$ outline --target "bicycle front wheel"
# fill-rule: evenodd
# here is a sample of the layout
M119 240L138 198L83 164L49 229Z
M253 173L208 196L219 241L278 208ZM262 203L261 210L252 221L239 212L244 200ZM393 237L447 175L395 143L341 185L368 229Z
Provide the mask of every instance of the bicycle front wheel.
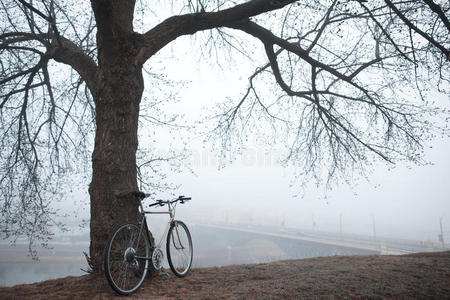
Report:
M188 272L192 264L193 254L193 248L192 243L191 236L187 227L183 222L179 221L174 221L171 225L167 237L167 242L166 247L168 262L171 269L174 274L179 277L184 277Z
M123 223L116 228L110 236L105 249L104 264L105 275L111 287L118 293L122 295L128 295L136 291L142 285L148 270L148 258L150 255L150 243L144 230L140 234L140 226L135 223Z

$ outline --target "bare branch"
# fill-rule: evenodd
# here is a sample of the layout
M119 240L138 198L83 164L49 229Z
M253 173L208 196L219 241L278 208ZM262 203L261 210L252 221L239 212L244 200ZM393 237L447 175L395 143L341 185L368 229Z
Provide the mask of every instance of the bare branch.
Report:
M387 4L400 18L407 26L419 34L424 38L427 40L442 52L445 56L448 61L450 61L450 50L446 48L435 40L429 35L424 32L413 24L390 0L384 0ZM448 29L448 34L450 34L450 30L448 22L448 20L447 19L445 23Z
M437 13L439 17L445 25L446 26L448 31L450 32L450 22L444 12L441 7L432 0L423 0L431 9L433 12Z
M230 23L242 20L270 11L277 10L296 1L297 0L284 0L280 1L264 0L252 0L247 2L225 10L214 12L203 12L178 16L174 16L164 21L144 34L142 49L137 58L137 62L142 64L150 57L166 45L180 36L193 34L199 31L225 26ZM159 40L155 44L155 36Z
M70 66L79 73L81 77L85 80L90 89L92 93L96 93L98 86L98 73L97 75L98 68L96 64L93 59L89 56L79 47L74 44L74 43L63 37L59 37L60 44L52 43L49 49L50 55L55 61L60 62L66 64Z

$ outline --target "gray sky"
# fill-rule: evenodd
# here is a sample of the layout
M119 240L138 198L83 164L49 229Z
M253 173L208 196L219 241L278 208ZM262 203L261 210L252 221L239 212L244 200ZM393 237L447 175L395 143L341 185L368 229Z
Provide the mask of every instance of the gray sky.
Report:
M302 190L298 185L290 186L295 173L292 168L284 168L275 162L278 153L276 146L269 154L269 163L264 149L257 141L257 136L249 141L246 152L232 163L219 170L217 155L202 143L202 138L195 135L188 138L188 146L194 155L189 159L196 176L186 172L179 174L168 172L169 180L182 186L177 193L194 197L194 201L179 211L180 218L189 217L194 221L212 219L247 222L280 226L283 220L286 226L300 228L317 230L339 232L339 219L342 218L342 232L372 236L374 220L377 236L437 241L439 230L439 221L442 216L445 240L450 241L450 141L446 139L435 139L425 151L426 159L435 165L413 166L400 163L394 168L381 163L373 169L368 181L360 178L352 189L344 184L334 188L324 199L324 188L311 185ZM247 85L247 78L259 63L244 63L238 60L233 63L231 69L221 68L214 64L214 58L208 63L199 64L199 54L189 38L181 38L167 47L149 62L157 74L159 69L164 69L168 79L187 82L182 88L177 84L165 88L178 90L179 103L164 104L163 111L170 113L184 113L188 123L196 123L205 113L204 108L211 108L218 102L239 97ZM156 140L152 128L148 135L142 127L143 136L139 145L150 145L154 150L163 152L169 148L181 149L183 144L167 136L165 130L158 128ZM73 194L81 200L72 205L78 210L79 219L89 217L87 186L84 192ZM441 94L436 98L440 105L450 108L450 100ZM148 94L143 97L153 96L152 87L147 83ZM296 197L299 192L304 196ZM256 62L262 58L255 57Z
M442 216L445 235L450 240L450 141L446 139L435 139L426 150L426 159L435 164L424 166L412 166L400 163L390 171L387 165L380 163L369 177L369 182L363 179L352 189L344 184L327 193L325 200L323 189L312 185L302 192L304 197L294 197L300 190L298 186L290 187L294 173L292 169L285 169L274 163L266 163L264 150L256 141L256 136L254 141L250 141L248 150L232 164L218 171L219 164L214 159L216 154L202 147L201 138L188 142L194 154L191 160L196 177L186 173L172 177L175 182L183 184L179 192L196 197L191 206L185 210L212 211L218 216L231 215L242 219L249 218L255 223L272 223L279 226L284 219L286 225L311 229L314 221L318 230L339 231L339 219L342 215L342 228L344 232L372 235L374 219L378 236L399 237L427 240L436 240L439 232L439 220ZM216 68L211 65L198 63L196 55L189 52L191 48L187 46L185 51L177 51L175 57L167 68L168 77L175 80L186 80L191 82L179 94L181 101L171 108L176 112L184 112L188 120L198 120L203 107L210 107L218 101L222 101L228 97L236 97L244 91L249 76L256 65L237 63L231 70ZM438 100L439 104L449 106L449 98L441 95ZM188 41L180 40L174 48L179 47ZM277 156L276 151L268 155Z

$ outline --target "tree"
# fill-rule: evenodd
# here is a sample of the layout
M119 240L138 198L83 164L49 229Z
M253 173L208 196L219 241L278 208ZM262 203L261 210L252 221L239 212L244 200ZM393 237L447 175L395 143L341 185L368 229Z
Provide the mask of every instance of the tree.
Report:
M85 159L85 135L95 124L95 139L92 157L92 178L89 188L91 207L91 233L90 256L95 271L101 270L102 253L108 234L114 226L123 221L137 219L137 205L130 193L137 190L137 161L139 112L144 89L143 68L146 63L165 46L182 36L206 32L204 46L214 51L221 47L250 56L252 49L246 47L241 32L258 41L268 60L249 77L248 88L239 101L228 101L227 107L218 114L218 124L215 130L221 137L225 150L243 133L258 112L257 122L268 121L272 127L283 132L289 151L288 160L303 161L304 172L321 179L324 168L328 179L369 164L374 156L390 162L404 159L419 161L423 141L436 132L428 116L438 112L426 102L430 83L442 92L448 92L449 33L448 2L420 1L308 1L278 0L225 1L219 0L171 1L179 13L161 20L142 2L131 0L91 0L90 6L80 2L14 0L1 3L2 28L0 34L0 98L2 138L1 171L2 231L8 235L26 234L32 239L45 239L50 233L42 230L52 222L48 200L58 189L54 182L64 177L75 165L67 158ZM262 82L274 83L274 97L263 96ZM139 26L135 20L141 15L151 21ZM63 66L69 67L63 72L57 70Z

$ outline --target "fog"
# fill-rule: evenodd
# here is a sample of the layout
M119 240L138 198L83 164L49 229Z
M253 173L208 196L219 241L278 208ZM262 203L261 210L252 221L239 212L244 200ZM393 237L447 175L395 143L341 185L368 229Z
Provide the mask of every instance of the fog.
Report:
M196 136L194 132L185 145L191 153L186 162L194 172L171 173L170 168L164 169L170 181L181 186L173 194L191 196L193 200L177 209L177 218L183 220L193 229L195 267L239 263L249 263L270 260L342 254L366 254L375 252L336 247L311 245L304 242L285 246L286 240L274 240L259 236L246 236L241 232L230 234L200 226L215 224L253 229L262 231L266 228L294 235L300 232L309 236L348 236L357 235L358 240L370 239L378 242L392 239L416 241L432 249L440 249L438 237L442 230L446 248L450 243L450 140L438 138L428 144L424 156L432 165L418 166L401 163L395 166L380 163L372 168L366 179L359 177L351 178L353 187L342 183L334 187L331 191L312 183L302 188L296 175L297 167L282 167L277 161L282 150L275 145L268 151L260 142L257 134L247 141L246 150L233 161L224 165L220 163L220 153L203 142L202 136ZM239 61L229 70L198 63L195 55L190 56L182 51L175 54L166 70L168 77L174 80L188 81L187 88L178 91L179 102L167 105L167 111L174 113L184 113L186 121L192 124L204 114L203 107L211 107L217 101L235 96L241 92L254 65L240 65ZM85 266L82 251L87 251L88 240L84 239L78 245L70 263L56 259L55 265L49 265L48 261L32 262L21 245L19 262L11 262L7 247L2 247L2 267L0 283L6 285L39 280L60 276L84 274L78 269ZM89 218L87 180L82 190L73 190L67 197L67 201L56 205L64 213L69 213L71 217L65 219L69 225L69 234L87 237L88 227L78 227ZM177 142L167 136L167 132L162 129L157 133L157 142L150 142L156 137L142 128L140 145L154 144L157 152L164 153L169 148L177 150L183 149L185 140ZM150 224L157 234L157 228L165 220L151 217ZM449 107L449 99L440 97L439 104ZM21 278L24 273L32 274L31 278ZM167 193L160 193L157 197L169 197ZM237 248L236 244L245 244L245 248ZM60 247L51 243L50 247Z
M260 165L256 159L250 164L239 159L232 165L218 171L216 166L198 166L196 177L182 175L177 178L183 185L179 192L195 197L191 207L185 208L204 220L219 218L223 221L244 221L264 225L278 225L283 224L288 227L304 228L321 231L342 232L366 235L372 235L375 227L376 235L390 237L437 241L441 221L446 241L450 239L450 192L448 172L450 168L450 142L439 141L437 148L428 150L427 158L436 165L411 167L399 166L390 171L383 165L375 169L369 180L361 179L355 187L350 187L343 184L331 191L326 192L320 187L310 186L305 190L290 185L294 171L277 166Z
M367 179L356 176L351 179L351 187L342 182L330 191L321 186L315 186L312 182L303 189L300 185L301 178L295 178L296 171L301 170L301 166L283 168L277 161L283 152L282 146L270 145L270 151L257 134L247 140L243 153L222 168L219 157L220 153L204 147L201 136L188 141L188 145L193 153L190 161L197 176L186 173L174 176L175 182L182 184L179 193L193 196L195 200L186 210L205 220L220 218L225 221L242 220L255 224L284 225L288 227L304 228L320 231L342 232L359 234L432 241L437 242L441 224L443 229L444 240L450 241L450 143L448 139L437 138L425 145L425 159L431 165L419 166L400 162L395 165L380 162L368 171ZM202 114L204 107L212 107L215 101L238 95L246 88L247 78L255 66L238 62L230 70L198 62L195 55L189 56L183 55L173 58L174 64L169 66L167 71L171 78L190 81L189 88L181 91L179 96L182 100L171 108L178 113L185 113L187 119L193 122ZM449 98L436 93L434 101L442 107L450 108Z

